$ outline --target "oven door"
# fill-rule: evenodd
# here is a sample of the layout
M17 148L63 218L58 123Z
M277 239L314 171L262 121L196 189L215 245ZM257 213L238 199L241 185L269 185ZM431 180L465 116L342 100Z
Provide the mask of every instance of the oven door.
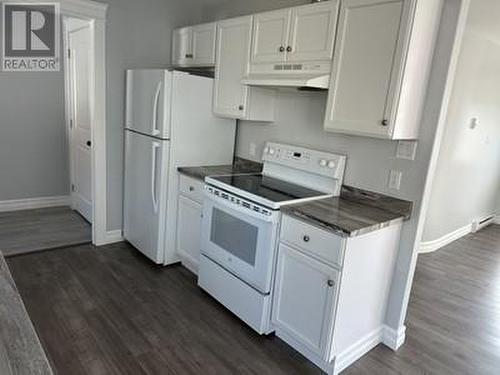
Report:
M215 262L263 294L270 294L278 231L279 212L273 212L270 217L256 213L245 207L239 206L224 199L206 194L204 201L202 239L202 253Z

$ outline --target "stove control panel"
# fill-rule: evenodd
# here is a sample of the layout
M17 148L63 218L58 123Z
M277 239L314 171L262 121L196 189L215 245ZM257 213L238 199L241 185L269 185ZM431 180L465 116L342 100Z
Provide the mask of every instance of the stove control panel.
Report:
M287 167L317 175L328 177L341 180L343 179L346 161L346 156L332 153L308 149L301 147L268 142L265 146L262 159L265 163L269 163L280 166Z

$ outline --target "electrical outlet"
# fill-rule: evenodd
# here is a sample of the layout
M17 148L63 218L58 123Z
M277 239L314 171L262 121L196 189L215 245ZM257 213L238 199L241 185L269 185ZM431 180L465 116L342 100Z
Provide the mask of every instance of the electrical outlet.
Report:
M401 183L402 179L402 173L401 171L391 170L389 176L389 180L388 185L390 189L396 190L400 190Z
M415 160L416 153L417 147L417 141L410 140L408 141L399 141L398 143L396 155L397 158L411 160Z
M249 150L249 155L252 156L256 156L256 144L254 143L250 143Z

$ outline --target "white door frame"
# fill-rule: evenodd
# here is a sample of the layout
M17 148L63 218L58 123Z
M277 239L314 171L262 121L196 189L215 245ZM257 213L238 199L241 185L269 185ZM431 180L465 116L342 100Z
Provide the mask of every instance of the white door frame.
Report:
M91 50L90 99L91 137L92 146L91 151L92 157L92 244L99 246L115 241L108 236L107 229L107 173L106 168L107 164L106 151L106 73L105 38L107 5L89 0L60 0L61 17L67 17L78 18L89 22L91 31L92 46ZM70 127L71 112L69 106L71 101L69 88L70 78L66 57L63 58L64 64L65 88L66 124L68 130ZM64 54L67 50L66 37L67 30L63 22L63 38L65 46Z

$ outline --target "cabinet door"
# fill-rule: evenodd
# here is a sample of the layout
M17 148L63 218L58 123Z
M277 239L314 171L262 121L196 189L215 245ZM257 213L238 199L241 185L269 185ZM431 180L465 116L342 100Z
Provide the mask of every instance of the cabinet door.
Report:
M254 63L277 63L284 62L285 60L289 29L291 10L287 9L276 11L254 15L253 41L251 61Z
M292 13L289 43L287 47L287 60L292 62L303 61L332 60L338 12L339 0L331 0L323 3L300 7L296 8Z
M330 131L390 138L392 126L387 115L390 111L392 102L390 86L393 69L395 61L403 56L397 56L397 47L404 0L344 0L341 6L337 39L334 55L325 123L325 129Z
M279 249L278 264L272 315L273 323L303 345L322 357L326 358L327 341L330 336L334 313L334 304L337 287L338 272L334 269L281 243Z
M213 66L215 63L215 52L216 30L216 23L208 23L210 24L205 24L193 26L192 30L193 56L193 64L197 66Z
M240 118L245 117L248 86L240 84L242 79L247 73L251 38L252 17L250 16L219 22L217 29L217 38L218 42L216 56L217 63L215 72L214 93L214 111L217 115L235 118Z
M183 27L185 28L180 28L173 31L172 50L172 65L177 66L184 66L189 65L193 63L192 36L192 27Z
M191 200L179 195L178 210L177 235L177 249L178 253L189 260L189 262L196 266L198 265L201 248L201 236L202 214L202 205Z

